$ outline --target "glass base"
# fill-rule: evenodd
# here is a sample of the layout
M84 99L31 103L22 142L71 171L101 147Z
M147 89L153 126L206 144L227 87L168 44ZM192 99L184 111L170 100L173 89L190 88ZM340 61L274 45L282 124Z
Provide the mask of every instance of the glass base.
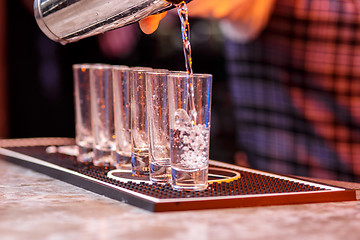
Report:
M150 180L157 183L165 183L170 182L171 176L171 169L170 165L164 165L155 163L151 163L149 164L150 172Z
M182 191L202 191L207 189L208 185L208 184L192 186L184 185L177 185L171 184L173 189L175 190Z
M149 174L149 155L147 154L142 154L140 155L133 153L131 157L131 163L132 175L135 176L139 177L148 176Z
M204 190L208 187L208 169L207 167L198 169L186 169L176 168L172 167L171 172L171 184L174 189L178 190L199 191Z
M105 167L112 166L114 162L114 151L110 151L100 150L95 148L94 150L94 154L93 165L96 166L100 166Z
M93 148L79 146L78 144L78 152L77 161L80 162L85 163L89 163L93 162L94 156Z
M131 157L129 156L124 156L116 152L115 152L114 156L114 160L113 165L114 166L118 169L127 169L127 170L131 169Z

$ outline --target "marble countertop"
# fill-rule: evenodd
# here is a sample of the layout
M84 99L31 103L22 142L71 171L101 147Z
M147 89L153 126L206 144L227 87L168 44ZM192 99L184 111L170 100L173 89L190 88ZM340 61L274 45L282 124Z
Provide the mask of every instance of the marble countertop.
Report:
M218 239L360 239L360 201L328 203L277 206L211 210L159 213L152 213L93 193L49 177L4 161L0 160L0 240L21 239L100 239L104 240L117 239L152 239L156 240L169 239L175 240L194 239L199 240Z

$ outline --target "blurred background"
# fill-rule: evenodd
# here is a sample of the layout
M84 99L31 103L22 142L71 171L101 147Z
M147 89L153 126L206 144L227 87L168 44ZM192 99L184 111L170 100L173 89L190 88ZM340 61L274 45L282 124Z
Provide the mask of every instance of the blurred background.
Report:
M173 9L161 23L159 28L153 35L146 35L141 32L137 24L132 25L97 36L82 40L64 46L49 39L41 32L36 23L32 10L33 0L2 0L0 4L0 33L0 138L52 137L75 137L72 65L76 63L104 63L134 66L147 66L155 68L164 68L172 70L185 70L185 62L183 53L179 19ZM232 108L227 84L223 46L223 37L216 22L211 20L190 19L192 52L193 56L193 71L199 73L210 73L214 76L212 112L211 147L210 158L226 162L232 162L235 151L234 123L232 119Z

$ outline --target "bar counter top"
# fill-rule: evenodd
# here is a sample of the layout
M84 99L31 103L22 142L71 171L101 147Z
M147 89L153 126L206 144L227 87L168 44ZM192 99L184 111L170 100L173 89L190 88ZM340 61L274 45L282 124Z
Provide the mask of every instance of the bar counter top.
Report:
M104 240L123 239L150 239L159 240L166 239L179 240L190 239L203 240L212 239L216 240L225 239L360 239L360 201L292 205L222 209L159 213L154 213L96 194L0 159L0 240L21 239L100 239ZM360 189L360 184L351 184L355 188Z

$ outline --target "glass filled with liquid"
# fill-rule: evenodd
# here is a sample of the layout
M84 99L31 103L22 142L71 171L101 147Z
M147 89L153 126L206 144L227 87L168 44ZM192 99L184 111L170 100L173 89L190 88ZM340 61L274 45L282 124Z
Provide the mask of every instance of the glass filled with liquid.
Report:
M181 190L203 190L207 188L208 183L209 149L210 139L212 80L212 75L208 74L193 74L189 75L185 73L175 73L168 76L169 104L170 140L171 185L174 189ZM189 82L193 82L193 97L188 96L192 93L187 89L190 87Z

